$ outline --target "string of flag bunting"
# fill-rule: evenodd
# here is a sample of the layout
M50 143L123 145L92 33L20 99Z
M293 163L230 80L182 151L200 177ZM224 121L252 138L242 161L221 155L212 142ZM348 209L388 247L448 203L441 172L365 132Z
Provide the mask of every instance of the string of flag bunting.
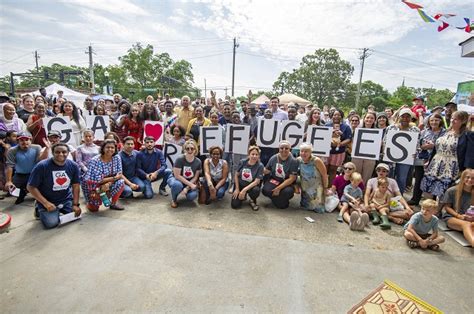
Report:
M438 32L440 32L451 26L446 20L456 16L456 14L447 13L438 13L434 15L429 15L424 9L421 5L414 3L406 1L401 1L404 3L411 9L416 10L419 14L423 21L430 23L435 23L437 22L442 23L438 27ZM463 30L469 34L474 29L474 25L468 17L464 17L465 26L453 26L458 29Z

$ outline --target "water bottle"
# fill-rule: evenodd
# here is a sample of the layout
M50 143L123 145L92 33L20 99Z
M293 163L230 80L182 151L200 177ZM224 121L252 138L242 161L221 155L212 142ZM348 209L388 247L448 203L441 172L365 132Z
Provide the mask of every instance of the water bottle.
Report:
M106 193L105 192L101 192L103 193L100 193L100 197L104 206L106 207L110 207L111 203Z

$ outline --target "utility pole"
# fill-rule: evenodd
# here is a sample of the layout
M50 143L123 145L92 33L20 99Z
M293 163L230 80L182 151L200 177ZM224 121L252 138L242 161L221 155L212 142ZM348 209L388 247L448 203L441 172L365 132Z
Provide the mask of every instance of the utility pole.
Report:
M234 36L233 43L233 59L232 76L232 91L231 95L234 96L234 91L235 73L235 64L236 48L239 47L239 46L236 41L236 39Z
M37 85L38 83L38 88L42 87L40 86L39 69L39 65L38 60L40 57L36 49L35 54L36 71L38 76Z
M361 65L360 76L359 80L358 89L356 97L356 112L358 109L361 93L361 88L363 73L364 68L365 60L369 55L367 53L369 49L367 48L363 48L362 56L360 57L361 61Z
M207 91L206 80L204 77L204 86L205 92L204 96L206 104L207 104Z
M93 58L92 56L93 52L91 44L88 48L88 49L89 50L84 53L89 54L89 71L91 87L91 93L94 94L95 92L94 74L93 63Z
M225 87L225 97L229 96L228 95L228 91L227 93L228 89L229 88Z

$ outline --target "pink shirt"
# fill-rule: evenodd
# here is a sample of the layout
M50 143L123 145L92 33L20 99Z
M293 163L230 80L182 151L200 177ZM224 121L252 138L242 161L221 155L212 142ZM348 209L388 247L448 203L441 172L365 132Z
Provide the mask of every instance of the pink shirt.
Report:
M350 184L350 181L344 179L344 175L339 175L335 177L332 183L332 185L336 187L336 190L339 198L341 198L344 192L344 189L346 185ZM359 185L359 189L360 187L363 192L365 188L365 187L363 182L362 181Z

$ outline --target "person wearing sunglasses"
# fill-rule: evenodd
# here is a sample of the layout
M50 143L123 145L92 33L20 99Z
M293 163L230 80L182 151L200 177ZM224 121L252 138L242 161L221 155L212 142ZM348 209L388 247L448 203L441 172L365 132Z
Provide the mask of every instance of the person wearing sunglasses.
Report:
M173 169L173 177L168 178L168 184L171 190L172 197L171 206L173 208L178 208L178 203L177 201L179 196L184 197L189 201L195 200L199 194L198 185L199 176L202 170L202 164L200 159L196 157L197 153L197 143L193 140L187 140L183 146L184 154L176 159Z
M337 195L340 199L343 195L345 186L349 185L351 176L356 170L357 172L357 168L355 164L351 162L348 162L343 165L343 170L344 170L343 174L336 176L333 181L332 184L331 188L334 193L337 193ZM363 192L365 188L364 182L360 182L359 187L360 187Z
M279 143L279 152L271 157L264 170L264 174L269 176L264 183L262 194L270 198L275 207L282 209L288 208L290 199L292 199L294 195L294 189L293 184L296 180L298 171L298 161L291 155L291 146L290 142L284 140Z
M372 193L377 189L378 183L378 178L386 178L388 182L388 190L394 197L401 196L400 190L397 183L395 179L389 178L388 176L390 169L388 165L384 163L379 163L376 168L377 177L369 179L366 185L366 188L364 196L364 203L366 208L369 208L369 202L371 198ZM413 211L407 203L403 197L400 197L400 202L404 209L396 210L390 209L390 212L387 213L389 220L397 224L402 224L410 218L413 213ZM377 217L372 216L373 220L377 221ZM385 213L381 213L382 215Z

